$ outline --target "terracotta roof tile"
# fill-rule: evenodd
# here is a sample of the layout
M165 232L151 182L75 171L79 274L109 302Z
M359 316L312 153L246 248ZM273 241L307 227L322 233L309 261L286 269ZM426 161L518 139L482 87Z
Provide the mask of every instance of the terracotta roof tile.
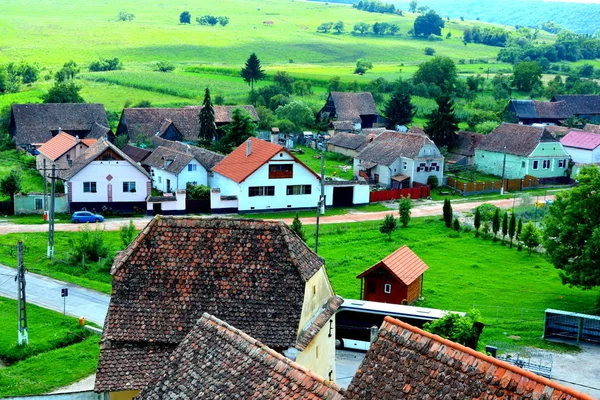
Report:
M404 245L391 254L356 277L360 279L375 269L382 267L386 268L401 281L407 285L409 285L422 275L429 267L408 247Z
M583 129L583 130L587 132L600 133L600 125L588 124L586 124Z
M172 217L156 216L140 233L127 249L120 255L113 268L113 289L103 336L104 343L126 343L142 349L149 343L178 345L205 311L230 322L272 348L285 349L296 346L305 292L305 284L323 265L323 260L311 251L291 229L282 223L246 219L240 220L217 218ZM101 358L99 380L107 386L126 386L120 375L102 364L112 362L108 355ZM131 370L133 381L141 381L145 370Z
M600 146L600 134L596 133L588 132L584 132L570 131L567 135L560 139L560 143L564 146L588 150L593 150Z
M342 399L343 390L333 383L322 378L264 345L252 337L215 317L205 313L169 358L169 360L152 381L136 398L143 400L182 399L233 399L326 399L333 400Z
M296 350L303 351L317 334L331 318L340 307L344 300L338 296L332 296L315 316L301 331L296 346Z
M77 144L77 140L74 136L62 131L40 147L38 151L46 156L52 160L55 160L59 158ZM88 147L91 145L88 139L85 143L82 139L82 142ZM94 142L95 142L95 139L90 139Z
M346 399L358 399L362 400L377 399L521 399L527 398L547 400L554 399L571 399L592 400L592 397L538 375L437 336L390 317L386 317L375 339L345 394Z

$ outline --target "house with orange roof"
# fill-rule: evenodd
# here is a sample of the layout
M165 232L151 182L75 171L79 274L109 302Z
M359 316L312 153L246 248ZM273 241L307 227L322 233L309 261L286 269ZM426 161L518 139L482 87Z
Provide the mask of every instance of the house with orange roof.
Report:
M61 132L45 143L38 149L39 154L36 157L36 165L41 174L44 175L44 160L47 169L46 176L50 175L50 170L54 164L56 168L56 174L60 179L63 171L70 168L74 160L78 158L90 147L97 141L93 138L85 139L81 139L77 136L73 136L63 131Z
M361 294L363 300L387 303L401 304L406 303L411 304L420 297L422 292L423 274L429 267L409 248L405 245L400 248L356 277L361 280Z
M251 137L212 168L213 174L211 186L211 206L212 212L241 212L264 211L310 208L316 207L321 194L320 177L284 147Z

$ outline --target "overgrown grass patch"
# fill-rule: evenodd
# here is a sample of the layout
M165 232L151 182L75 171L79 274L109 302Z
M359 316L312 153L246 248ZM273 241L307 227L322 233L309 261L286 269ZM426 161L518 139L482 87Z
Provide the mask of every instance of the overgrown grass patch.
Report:
M353 170L352 159L337 153L329 152L325 152L325 162L324 169L326 177L335 177L347 180L353 180ZM303 155L297 152L293 154L312 170L320 176L321 172L321 159L320 152L314 149L304 146L298 146L297 149L302 149Z
M1 153L0 162L0 177L7 176L12 170L16 170L20 173L21 181L21 192L25 193L34 192L42 193L44 189L43 178L36 169L35 161L35 157L30 155L26 152L14 150L9 150ZM0 194L0 201L5 200L9 200L8 196L3 197Z

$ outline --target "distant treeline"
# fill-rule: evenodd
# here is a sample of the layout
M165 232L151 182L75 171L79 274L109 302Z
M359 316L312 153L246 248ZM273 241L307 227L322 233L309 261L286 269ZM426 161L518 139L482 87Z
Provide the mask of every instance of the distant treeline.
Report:
M464 30L463 37L464 42L469 43L479 43L492 46L497 46L504 47L509 37L509 32L501 28L489 27L482 28L475 26Z
M395 14L402 15L402 11L396 8L394 4L386 3L374 0L374 1L365 0L361 0L357 3L353 4L353 7L359 10L370 12L381 13Z

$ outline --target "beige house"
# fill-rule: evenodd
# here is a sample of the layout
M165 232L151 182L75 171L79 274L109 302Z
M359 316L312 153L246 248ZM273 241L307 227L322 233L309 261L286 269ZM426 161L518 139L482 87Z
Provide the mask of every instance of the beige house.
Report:
M47 169L46 176L49 176L53 164L55 165L56 171L56 176L60 178L63 171L70 168L74 160L78 158L92 145L96 142L96 139L80 139L65 132L62 131L37 149L39 153L36 157L36 163L38 171L43 175L44 161Z
M107 399L133 399L164 366L175 349L184 339L204 313L209 313L240 330L319 376L331 381L335 380L335 326L334 315L343 300L334 294L321 259L284 223L242 219L234 219L156 216L116 260L113 269L113 291L104 330L94 391L104 393Z

